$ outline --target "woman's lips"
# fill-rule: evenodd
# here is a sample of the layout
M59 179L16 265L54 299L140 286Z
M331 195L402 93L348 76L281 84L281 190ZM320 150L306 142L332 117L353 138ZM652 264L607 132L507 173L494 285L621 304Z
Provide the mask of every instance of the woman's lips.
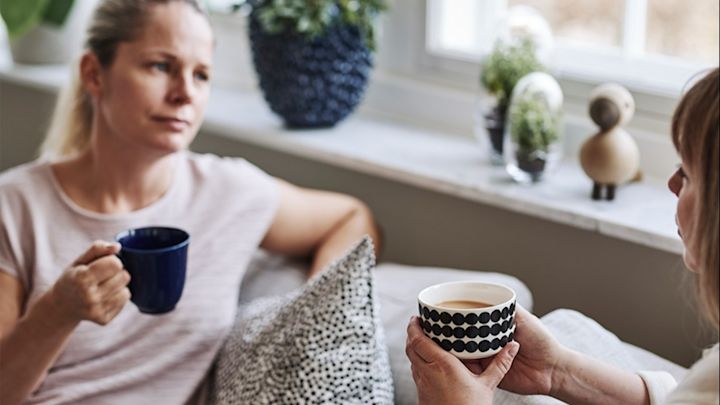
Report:
M165 127L174 131L182 131L188 128L190 125L189 121L182 119L171 117L156 116L151 119Z

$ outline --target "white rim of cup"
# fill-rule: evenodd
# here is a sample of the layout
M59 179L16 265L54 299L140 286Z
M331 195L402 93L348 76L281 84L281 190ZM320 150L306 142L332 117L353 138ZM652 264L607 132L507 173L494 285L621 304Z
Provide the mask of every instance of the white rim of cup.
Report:
M455 281L453 282L447 282L433 285L421 290L417 297L420 304L436 309L453 312L475 312L480 310L487 312L506 306L511 303L516 301L516 294L514 290L502 284L490 282L476 281ZM455 285L466 285L468 284L474 284L495 286L505 290L511 293L511 298L500 303L489 307L476 308L460 309L445 307L429 303L421 297L430 291Z

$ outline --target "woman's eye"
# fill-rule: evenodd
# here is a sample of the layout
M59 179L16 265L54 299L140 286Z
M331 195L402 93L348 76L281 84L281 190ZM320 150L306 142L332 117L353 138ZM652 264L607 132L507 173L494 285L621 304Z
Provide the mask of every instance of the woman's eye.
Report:
M152 68L159 71L163 72L167 72L171 69L169 63L165 62L153 62L151 65Z
M196 79L200 80L201 81L209 81L209 74L208 74L204 72L196 72L195 75Z

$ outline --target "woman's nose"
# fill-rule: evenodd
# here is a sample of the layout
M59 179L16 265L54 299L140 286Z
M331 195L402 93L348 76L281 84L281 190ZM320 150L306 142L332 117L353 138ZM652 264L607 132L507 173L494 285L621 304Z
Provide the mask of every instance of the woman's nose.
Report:
M191 102L195 94L194 81L186 77L185 74L179 73L174 79L168 95L169 101L174 104L185 104Z
M679 196L680 191L682 187L682 180L680 177L679 173L677 171L669 178L668 183L668 187L672 193L673 193L677 196Z

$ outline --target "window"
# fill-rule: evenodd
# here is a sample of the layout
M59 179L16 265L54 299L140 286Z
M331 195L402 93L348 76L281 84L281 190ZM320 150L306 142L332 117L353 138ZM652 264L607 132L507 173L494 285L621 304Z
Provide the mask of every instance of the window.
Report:
M704 0L692 2L692 7L688 7L689 3L667 0L651 0L647 9L647 19L646 48L648 52L669 55L698 61L703 63L718 64L719 35L720 36L718 20L720 2L716 0Z
M673 171L676 154L667 134L671 115L685 82L702 68L718 62L718 0L694 0L691 9L674 0L391 0L389 9L378 21L378 47L372 79L361 108L365 112L459 136L473 137L477 124L478 102L484 96L478 81L481 60L492 48L504 15L514 6L535 7L554 31L555 52L551 67L552 72L559 80L565 96L566 140L568 156L574 156L584 137L596 130L587 115L587 99L591 89L601 82L617 81L631 89L636 101L636 112L627 129L636 139L641 150L643 170L650 177L663 177ZM214 82L252 92L257 89L247 42L245 19L215 14L213 18L218 40ZM235 0L209 0L220 12Z
M697 71L717 63L719 57L718 0L696 0L691 3L665 0L428 0L427 51L434 57L460 59L477 63L491 48L509 15L521 7L532 7L548 22L555 38L555 47L551 67L560 76L595 81L615 80L634 88L676 95L687 80Z

